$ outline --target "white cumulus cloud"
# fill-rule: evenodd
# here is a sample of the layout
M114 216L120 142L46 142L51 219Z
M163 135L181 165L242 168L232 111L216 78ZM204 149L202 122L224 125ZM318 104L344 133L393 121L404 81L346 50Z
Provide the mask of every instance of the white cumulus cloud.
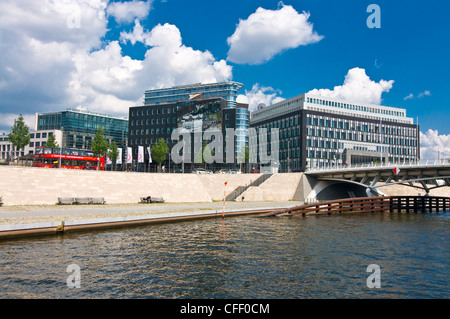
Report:
M120 39L122 43L127 43L128 40L133 46L137 42L142 42L140 43L148 44L150 34L149 32L145 32L138 19L137 20L136 18L134 27L132 32L126 32L124 31L120 33Z
M107 12L109 16L113 16L115 20L119 23L129 23L133 22L136 18L141 19L147 17L150 11L152 1L148 0L149 1L141 1L134 0L126 2L111 2L107 8Z
M129 107L142 104L143 92L148 89L198 82L206 83L232 79L232 67L224 60L218 60L208 51L196 50L183 44L180 30L174 25L167 24L155 26L152 30L144 30L139 19L148 14L150 1L130 1L122 3L105 0L1 0L0 5L0 105L0 128L6 130L13 124L13 120L21 112L25 118L32 118L36 112L60 111L67 108L80 106L92 111L126 116ZM122 32L119 38L105 41L108 31L107 11L116 18L128 21L134 21L134 29L129 32ZM133 44L141 41L146 47L145 58L134 59L124 54L120 44L129 42ZM133 9L139 7L144 8L138 12Z
M207 83L220 82L232 79L232 67L223 60L217 61L209 51L202 51L183 45L180 31L176 26L167 23L163 25L160 24L154 27L145 39L145 44L151 47L147 50L143 64L143 69L139 77L141 82L146 83L146 89L160 88L189 83L197 83L195 82Z
M105 12L107 1L95 0L50 0L44 1L22 0L1 0L0 6L0 60L0 113L7 114L12 110L25 116L33 114L37 111L44 112L57 108L63 109L71 105L69 89L68 84L75 69L73 58L75 52L86 52L99 48L102 42L101 38L107 30L107 23Z
M227 40L230 48L228 54L229 61L241 64L261 64L271 59L277 54L285 50L295 48L320 41L324 37L317 34L313 29L313 24L308 21L310 14L305 12L299 13L291 6L283 4L278 10L268 10L263 8L259 8L245 20L240 20L234 33Z
M269 87L262 86L258 83L253 85L251 91L245 90L245 94L238 95L237 100L238 103L245 103L249 105L249 110L253 111L257 109L259 105L264 106L268 106L281 101L285 99L278 95L282 93L282 92Z
M381 99L382 93L387 92L393 87L394 80L387 81L383 80L376 82L370 79L367 75L364 69L355 67L349 70L345 78L343 85L339 86L335 86L333 90L327 89L314 89L308 92L309 93L325 97L333 98L360 103L374 104L378 105L381 104L382 98Z
M421 160L436 160L439 156L441 159L446 158L450 158L450 134L446 135L439 135L439 131L430 129L424 133L420 132L420 140Z
M230 80L232 76L232 68L223 60L217 61L209 51L200 51L183 45L180 31L175 25L167 24L155 26L151 31L146 31L136 19L133 33L121 33L121 42L130 41L133 45L137 42L142 42L148 47L143 60L136 60L124 55L118 41L112 41L102 49L88 53L82 52L74 55L76 71L72 73L71 90L75 102L79 105L87 106L89 109L96 108L104 112L124 113L128 111L128 107L141 104L144 91L148 89L152 89L197 82L208 83Z
M426 96L430 96L431 94L432 93L428 90L424 90L426 91L420 92L417 96L418 99L422 98ZM406 100L413 99L415 98L414 94L411 93L402 99Z

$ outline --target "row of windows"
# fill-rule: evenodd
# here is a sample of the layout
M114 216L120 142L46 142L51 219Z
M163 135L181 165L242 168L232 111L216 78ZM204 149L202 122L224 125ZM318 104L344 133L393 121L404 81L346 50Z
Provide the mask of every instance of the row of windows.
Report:
M157 108L137 110L132 110L131 112L131 116L139 116L152 115L167 114L176 113L177 109L176 107L169 107L165 108Z
M138 135L142 135L157 134L155 135L164 134L171 134L171 132L176 130L176 128L154 128L150 129L149 128L145 129L142 129L130 130L130 134L131 136Z
M294 126L297 126L299 123L299 117L300 116L297 115L286 118L283 118L278 120L272 121L268 123L255 126L256 129L263 128L267 129L269 131L273 128L277 128L282 129Z
M169 124L173 123L173 124L177 123L177 118L175 117L171 118L167 117L169 118L161 118L143 119L131 120L130 122L130 126L148 125ZM242 119L238 118L236 122L237 125L248 126L248 121L246 117ZM225 120L229 120L230 116L231 115L227 113L226 115L225 113Z
M417 146L417 140L414 135L414 137L406 137L397 135L391 136L368 133L355 132L351 132L340 130L328 130L310 127L307 130L307 135L313 137L318 137L335 139L376 143L392 144L410 146Z
M377 107L364 106L339 102L331 101L320 99L307 97L307 102L309 103L322 105L342 108L344 109L374 113L403 117L407 115L405 111L398 111Z
M308 148L307 150L307 154L308 158L312 159L316 158L317 159L334 159L336 156L336 159L340 159L342 158L342 154L328 150L316 149L312 148ZM392 159L392 156L397 156L410 157L411 159L415 159L417 155L415 149L390 147L388 152Z
M47 134L48 136L52 136L53 134L53 132L43 132L41 133L30 133L30 137L31 139L38 138L47 138Z
M24 152L22 151L18 151L14 152L2 152L1 155L1 159L4 160L9 158L13 158L17 156L23 156L24 154Z
M143 120L145 119L137 120L131 120L130 122L130 126L150 125L167 124L173 124L177 123L177 118L175 117L171 118L157 118L149 119Z
M380 123L375 123L363 122L352 120L344 120L318 116L312 116L308 115L306 121L308 125L349 130L373 133L380 133ZM395 126L391 125L383 124L381 127L381 133L383 134L400 135L404 136L415 137L417 133L416 128Z

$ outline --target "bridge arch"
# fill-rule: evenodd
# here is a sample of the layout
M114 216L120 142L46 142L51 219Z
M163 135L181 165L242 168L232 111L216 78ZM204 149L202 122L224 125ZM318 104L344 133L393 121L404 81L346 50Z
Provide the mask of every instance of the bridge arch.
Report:
M384 195L381 189L384 187L398 184L423 190L428 194L434 189L446 186L450 186L450 164L440 165L424 165L388 166L347 167L343 168L325 169L317 169L307 170L305 174L316 179L321 190L317 189L309 197L318 196L320 192L326 188L324 183L328 183L328 188L341 182L341 186L348 189L350 184L354 184L366 189L366 196L375 196ZM325 193L320 196L318 197L323 197Z

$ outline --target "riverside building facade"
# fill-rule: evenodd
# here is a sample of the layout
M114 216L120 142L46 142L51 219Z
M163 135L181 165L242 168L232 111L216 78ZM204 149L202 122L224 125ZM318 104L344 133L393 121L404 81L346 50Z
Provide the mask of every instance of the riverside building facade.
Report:
M385 106L357 103L307 94L303 94L258 110L251 113L250 128L258 132L265 129L268 133L267 145L261 145L270 151L270 132L274 127L279 129L279 172L302 171L309 168L341 166L353 164L389 162L394 163L414 163L420 159L419 144L419 126L415 125L413 119L406 116L406 109ZM258 149L249 149L257 155Z
M179 133L187 134L191 148L186 147L188 160L183 165L188 164L187 170L193 168L192 164L200 160L194 158L198 150L194 148L201 147L205 139L209 145L211 139L203 137L205 130L216 134L225 147L214 150L218 152L217 157L227 158L227 149L234 154L238 154L242 148L235 148L240 138L237 134L242 114L248 119L248 108L247 104L234 103L234 107L229 107L228 101L221 97L206 98L200 94L187 99L169 103L163 103L132 107L129 110L129 145L132 149L133 159L137 159L139 146L145 149L158 142L160 138L164 139L170 150L180 141L172 139L174 131L177 138ZM227 129L233 129L235 133L233 140L227 140ZM168 156L166 163L168 168L178 163ZM246 142L248 120L245 123L245 133L243 141L244 147ZM149 154L145 150L144 159L145 164L149 162ZM215 168L221 167L220 163L215 163ZM231 141L233 148L229 145Z
M60 145L62 139L61 130L47 130L37 131L33 130L29 132L30 136L30 142L25 147L20 150L9 141L7 134L3 133L0 137L0 164L6 163L10 161L14 161L25 155L32 154L36 154L36 147L44 146L47 142L48 138L53 135L57 144Z
M242 107L242 105L237 103L238 90L243 88L244 84L234 81L227 81L223 82L202 84L200 83L176 86L169 88L150 90L145 91L144 96L144 105L146 106L184 102L194 99L201 99L222 98L226 103L224 109L235 109L236 121L234 125L235 131L235 146L236 154L240 154L245 147L248 146L248 136L249 114L248 107Z
M212 101L217 100L215 103L220 103L222 117L220 130L225 130L232 127L235 131L234 144L235 157L242 153L248 145L249 110L247 104L237 103L238 90L244 87L242 83L231 81L212 83L203 84L199 83L145 91L144 96L144 105L130 108L129 119L129 134L130 144L133 148L133 154L135 155L137 151L136 143L143 145L151 145L157 142L160 137L164 138L169 147L173 146L176 141L171 141L169 132L181 127L181 120L183 108L192 107L195 103L206 112L205 106Z
M107 115L80 109L69 109L64 111L44 113L37 113L35 126L37 131L56 130L61 131L61 144L59 144L62 148L83 149L88 150L91 148L92 142L99 126L102 126L106 140L110 143L114 141L119 148L125 148L127 144L128 132L128 119L124 118Z

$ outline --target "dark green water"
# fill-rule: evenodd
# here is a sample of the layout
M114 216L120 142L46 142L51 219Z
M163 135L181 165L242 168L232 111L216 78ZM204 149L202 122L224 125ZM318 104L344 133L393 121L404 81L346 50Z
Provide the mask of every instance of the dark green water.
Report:
M14 240L0 242L0 298L301 298L448 298L450 294L450 251L449 240L450 212L428 214L384 213L323 216L258 218L254 217L238 217L197 221L95 232L72 233L61 236ZM80 270L80 288L68 288L66 268L72 264L78 265ZM366 270L371 263L380 266L380 288L367 288L367 278L372 274Z

